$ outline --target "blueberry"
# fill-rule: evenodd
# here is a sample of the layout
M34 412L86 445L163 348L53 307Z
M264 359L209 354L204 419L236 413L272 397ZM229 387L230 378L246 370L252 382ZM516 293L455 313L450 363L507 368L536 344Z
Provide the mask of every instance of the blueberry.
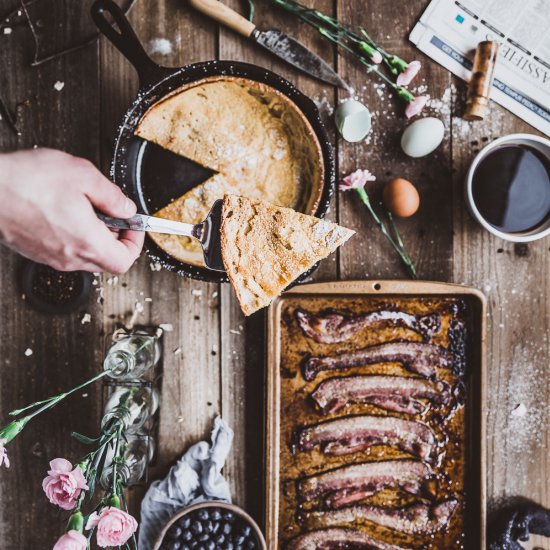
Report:
M177 526L173 526L168 532L168 535L170 539L179 539L181 536L183 531L182 531L181 527Z
M197 537L197 540L200 542L205 542L209 540L210 538L209 534L205 533L203 533Z
M193 534L191 530L187 530L183 532L182 536L182 540L186 541L187 542L191 541L193 538Z
M206 546L207 550L215 550L216 544L211 540L207 542Z
M189 516L185 516L181 518L177 523L182 529L189 529L192 520L191 519Z
M218 521L222 519L222 515L219 509L215 508L217 509L213 509L210 515L211 519L214 521Z
M199 520L208 520L209 518L209 513L207 509L202 509L198 511L196 515Z
M225 550L234 550L234 546L231 542L227 541L229 542L226 542L225 546Z
M241 529L241 533L245 538L250 536L250 534L252 530L250 526L246 525Z
M191 526L191 531L196 535L198 535L202 533L203 532L203 528L202 524L198 521L195 521Z
M225 542L226 539L224 535L223 534L219 534L213 539L216 544L221 545Z
M221 524L218 522L213 522L212 524L212 528L211 532L213 535L218 533L219 532L221 528Z
M181 542L179 541L174 541L168 546L169 550L180 550L181 548Z
M233 521L235 518L234 514L231 511L227 510L223 512L223 519L225 519L227 521Z
M181 547L181 550L190 550L191 547L189 545L185 544L184 543Z
M233 538L233 542L237 545L241 545L244 544L245 540L245 537L241 535L238 535Z
M255 540L251 539L250 539L246 542L245 547L246 549L253 550L257 548L257 546Z
M208 520L202 522L204 532L208 533L212 533L213 528L213 524L212 521Z
M190 547L192 548L190 549L195 549L199 546L199 542L197 541L192 541Z
M222 528L222 532L227 535L232 533L232 525L229 523L224 523Z

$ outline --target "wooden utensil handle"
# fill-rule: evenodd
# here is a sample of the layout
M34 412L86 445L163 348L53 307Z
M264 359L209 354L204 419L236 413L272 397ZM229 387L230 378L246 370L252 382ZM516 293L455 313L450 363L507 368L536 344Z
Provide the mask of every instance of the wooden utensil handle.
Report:
M216 0L189 0L189 3L196 9L209 17L246 37L251 35L255 28L254 24L224 4Z

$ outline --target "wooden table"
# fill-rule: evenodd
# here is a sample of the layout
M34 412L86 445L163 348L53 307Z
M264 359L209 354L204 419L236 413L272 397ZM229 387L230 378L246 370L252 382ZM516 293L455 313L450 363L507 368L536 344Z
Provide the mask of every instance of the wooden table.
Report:
M348 55L341 55L311 30L277 9L268 9L268 0L256 0L258 26L285 28L333 63L375 115L370 143L350 144L334 139L339 175L367 167L377 176L376 190L390 177L406 177L419 186L422 208L415 217L398 223L422 279L464 283L482 289L488 296L490 308L488 435L488 483L491 508L507 496L522 495L550 506L549 459L550 348L547 335L550 323L550 265L549 240L518 246L494 238L475 224L466 212L463 197L463 176L474 155L485 143L510 132L537 132L495 104L484 123L463 122L465 85L415 50L406 38L428 1L392 2L385 0L319 0L309 3L346 21L363 22L384 47L408 59L419 58L424 62L419 85L425 85L447 130L445 140L435 154L419 160L408 159L399 149L399 137L406 123L401 106ZM234 445L225 469L236 502L263 521L263 456L264 314L244 320L230 287L182 279L167 271L153 271L146 256L126 275L117 279L100 276L91 301L77 314L52 317L35 312L23 301L18 284L19 257L2 247L0 309L2 336L0 390L2 423L10 410L77 384L100 370L106 341L116 321L129 316L139 301L144 307L140 323L172 323L175 329L165 336L164 374L157 457L150 476L161 476L191 443L208 436L214 416L220 413L235 430ZM115 130L138 85L133 69L105 39L76 52L31 69L33 47L28 29L16 27L11 35L0 34L0 93L17 113L18 136L11 132L5 121L0 121L0 150L39 146L55 147L85 157L108 170ZM60 455L74 461L85 452L82 445L69 437L72 430L94 435L99 425L101 387L100 383L36 421L9 447L12 469L0 472L0 539L4 550L49 548L64 529L64 518L47 502L40 486L49 460ZM137 1L129 16L139 36L150 51L153 39L166 38L172 43L172 53L153 55L162 64L177 66L213 58L245 60L279 72L325 107L346 96L303 76L193 11L181 0ZM318 269L313 280L405 278L401 266L355 196L336 195L329 216L358 231L358 235ZM89 14L76 3L67 3L72 22L57 31L63 33ZM523 418L510 417L513 407L524 402L528 412ZM17 0L3 0L1 12L17 5ZM91 314L91 323L81 324L83 313ZM53 88L56 80L65 83L61 92ZM59 0L51 3L61 10L65 3ZM230 0L233 7L244 9L236 0ZM538 546L550 548L542 539Z

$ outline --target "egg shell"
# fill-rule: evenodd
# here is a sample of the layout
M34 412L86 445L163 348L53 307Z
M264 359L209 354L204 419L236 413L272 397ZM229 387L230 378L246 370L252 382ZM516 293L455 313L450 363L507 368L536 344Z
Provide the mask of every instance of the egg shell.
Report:
M338 105L335 115L335 122L339 132L344 139L349 142L358 142L365 138L370 131L371 127L371 115L366 106L356 100L350 99Z
M433 152L441 143L443 139L445 128L441 120L433 117L428 117L416 121L409 125L403 133L401 140L401 146L404 152L409 156L415 158L423 157Z
M387 209L394 215L398 217L409 217L416 213L419 207L420 202L420 198L417 190L413 184L407 180L402 178L398 178L390 181L386 184L383 190L383 202Z

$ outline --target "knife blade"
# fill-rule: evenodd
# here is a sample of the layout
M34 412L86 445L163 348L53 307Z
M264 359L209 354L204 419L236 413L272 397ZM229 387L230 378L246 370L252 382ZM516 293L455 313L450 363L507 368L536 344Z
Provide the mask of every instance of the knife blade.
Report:
M242 35L254 41L296 68L321 81L349 90L349 86L345 82L325 61L297 40L280 31L274 30L260 30L251 22L218 0L189 0L190 4L196 9L219 23L223 24Z
M281 31L275 30L268 30L262 31L255 29L251 36L254 41L268 50L283 60L304 72L324 82L346 89L350 88L333 69L330 65L300 42Z

